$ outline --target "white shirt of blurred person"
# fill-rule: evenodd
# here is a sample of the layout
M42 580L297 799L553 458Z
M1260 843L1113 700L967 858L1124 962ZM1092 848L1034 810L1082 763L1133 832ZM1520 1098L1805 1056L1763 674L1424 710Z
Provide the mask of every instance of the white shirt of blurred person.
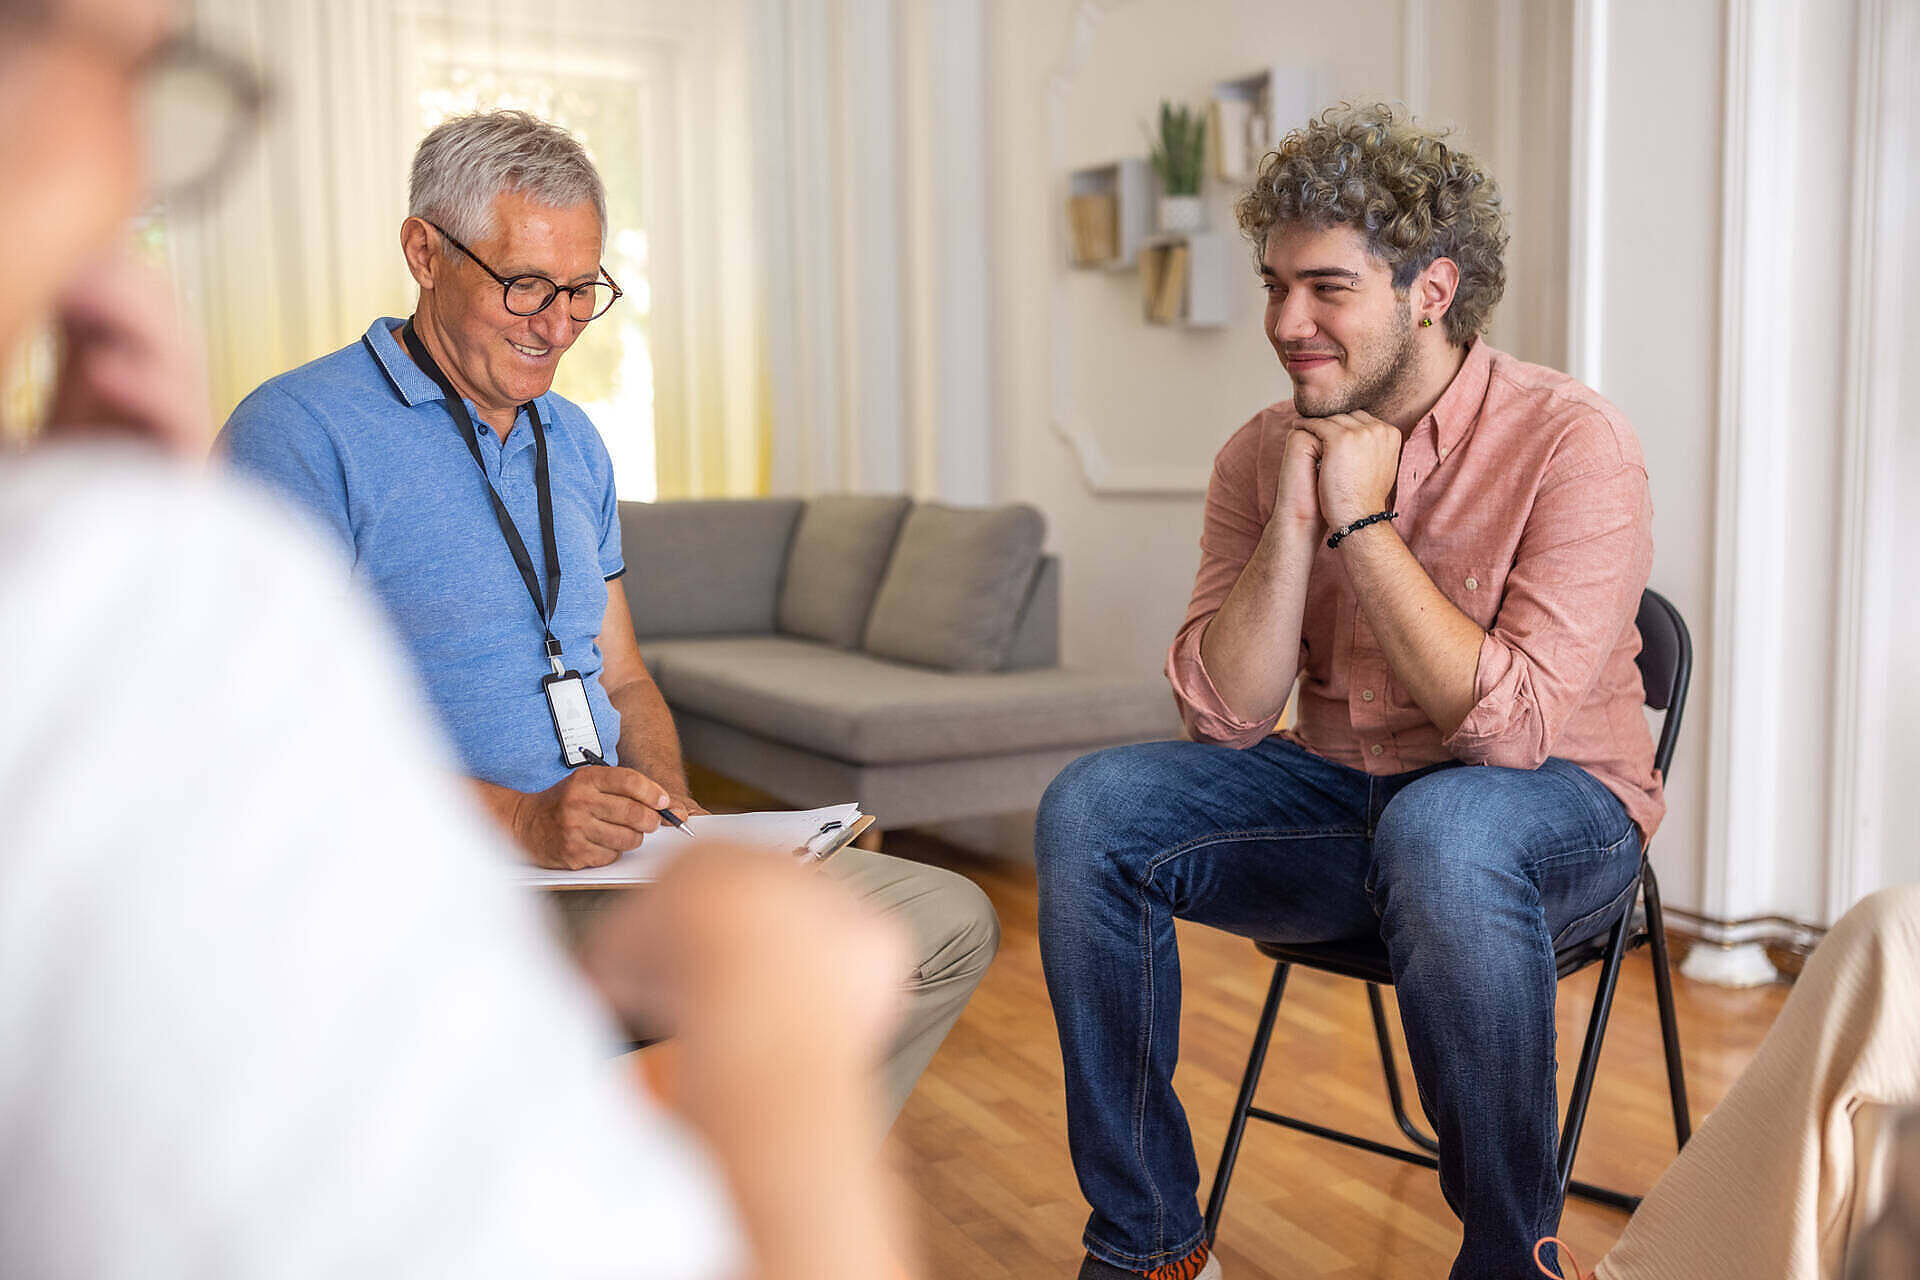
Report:
M472 783L497 819L539 866L603 866L659 829L658 807L695 814L671 712L642 660L621 579L626 568L610 457L588 415L551 389L560 361L615 296L601 262L605 223L603 182L580 142L563 129L521 111L493 111L445 120L420 141L410 171L410 211L398 240L420 295L410 321L377 317L357 342L269 380L236 407L219 440L229 460L314 519L383 602ZM824 868L908 934L901 1030L885 1056L884 1085L894 1115L904 1104L991 962L999 937L993 906L976 885L953 871L851 848ZM578 672L603 764L564 757L544 686L556 650L561 668ZM561 906L593 909L604 895L571 893ZM515 549L500 518L504 510L522 547Z
M141 187L134 102L141 78L184 46L163 46L172 14L160 3L0 2L0 113L33 126L0 132L0 359L11 358L35 318L53 315L64 346L54 419L35 447L0 458L0 706L0 1044L0 1276L91 1280L309 1276L796 1277L893 1275L885 1197L868 1158L880 1124L863 1068L886 1038L900 945L831 882L755 854L697 848L585 943L584 961L619 1015L658 1018L678 1028L684 1082L671 1113L646 1099L610 1057L607 1012L547 940L532 903L500 870L514 855L474 807L372 607L313 536L201 468L170 458L206 440L200 394L164 288L109 253Z

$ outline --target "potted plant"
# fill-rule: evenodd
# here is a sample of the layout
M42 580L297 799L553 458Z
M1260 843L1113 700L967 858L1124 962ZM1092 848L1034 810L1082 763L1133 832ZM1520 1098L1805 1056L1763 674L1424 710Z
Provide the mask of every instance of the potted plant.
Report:
M1152 166L1160 181L1162 193L1158 203L1158 221L1161 231L1184 232L1199 230L1204 224L1204 208L1199 194L1204 166L1206 121L1204 113L1163 100L1160 106L1158 135L1150 137Z

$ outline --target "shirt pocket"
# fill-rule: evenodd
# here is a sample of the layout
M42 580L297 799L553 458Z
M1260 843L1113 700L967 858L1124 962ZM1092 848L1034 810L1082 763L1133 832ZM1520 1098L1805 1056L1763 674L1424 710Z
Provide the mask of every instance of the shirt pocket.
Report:
M1440 591L1457 609L1484 630L1490 630L1498 616L1504 572L1498 574L1483 560L1452 556L1421 563L1423 568Z

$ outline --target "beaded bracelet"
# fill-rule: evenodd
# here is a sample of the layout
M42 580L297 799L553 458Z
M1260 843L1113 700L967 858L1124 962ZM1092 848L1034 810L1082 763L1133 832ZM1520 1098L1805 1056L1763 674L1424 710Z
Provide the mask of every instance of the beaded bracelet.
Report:
M1397 518L1398 513L1393 511L1382 511L1362 518L1332 533L1326 540L1326 544L1329 549L1336 549L1343 540L1352 534L1370 525Z

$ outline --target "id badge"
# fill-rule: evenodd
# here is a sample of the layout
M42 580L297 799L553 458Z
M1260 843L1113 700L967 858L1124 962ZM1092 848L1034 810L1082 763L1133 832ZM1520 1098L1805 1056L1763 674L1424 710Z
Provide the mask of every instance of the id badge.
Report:
M541 681L565 764L571 769L605 757L586 695L582 678L576 671L568 670L562 673L546 675Z

